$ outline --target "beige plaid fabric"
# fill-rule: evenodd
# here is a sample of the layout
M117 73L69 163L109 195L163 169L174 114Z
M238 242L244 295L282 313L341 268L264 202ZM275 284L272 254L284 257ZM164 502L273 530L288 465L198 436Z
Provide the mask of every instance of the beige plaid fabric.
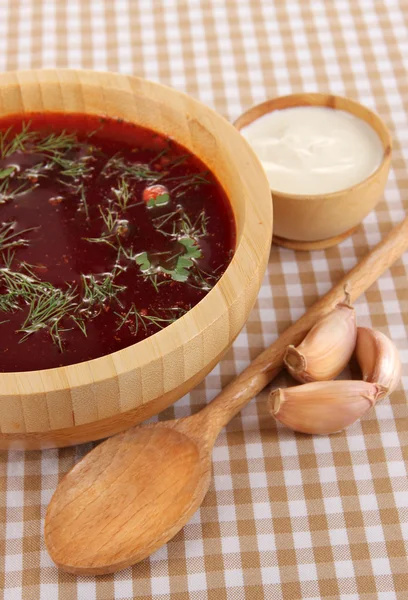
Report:
M390 335L400 347L405 377L398 390L345 433L329 437L306 437L277 426L265 411L266 390L223 431L214 450L214 479L203 505L189 524L169 543L149 559L118 574L98 578L73 576L57 571L46 552L42 535L45 509L60 478L91 446L26 453L0 453L0 584L5 600L102 600L144 598L163 600L339 600L402 600L408 598L408 485L405 461L408 457L408 411L403 388L407 389L408 257L404 256L357 303L359 324L375 327ZM133 73L185 90L232 120L248 107L270 97L300 91L329 91L359 100L380 113L394 134L393 166L384 199L352 237L331 250L296 254L289 250L274 248L256 307L229 354L197 389L160 415L160 419L189 415L210 400L223 386L337 280L404 215L408 194L408 76L408 0L383 0L189 0L0 0L0 70L39 67L80 67Z

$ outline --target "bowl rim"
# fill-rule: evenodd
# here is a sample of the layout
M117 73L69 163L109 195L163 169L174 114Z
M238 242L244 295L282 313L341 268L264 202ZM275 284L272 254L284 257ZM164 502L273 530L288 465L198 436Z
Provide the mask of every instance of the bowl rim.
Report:
M306 106L326 107L347 112L366 122L376 133L380 140L384 150L381 162L375 170L365 178L357 183L337 191L317 194L310 194L290 193L270 188L272 195L277 195L284 199L295 199L300 201L325 199L326 200L335 200L351 191L356 191L370 183L389 162L392 151L392 135L384 120L375 112L363 104L344 96L321 92L303 92L270 98L258 104L254 105L245 111L234 120L233 124L239 131L251 123L265 115L276 110ZM347 110L347 106L360 110L375 121L386 142L382 138L371 124L351 110ZM241 121L251 117L255 112L256 116L244 124L240 124Z
M249 208L253 208L253 202L249 200L251 195L242 176L243 189L242 193L245 209L241 231L237 231L234 254L227 268L212 290L198 303L184 315L170 325L145 339L117 351L86 361L73 363L69 365L28 371L14 371L0 372L0 382L6 385L6 389L0 392L0 396L33 396L102 383L111 379L131 372L137 367L144 367L146 363L135 362L132 366L128 366L129 360L121 362L120 358L137 347L139 354L143 349L152 356L157 350L156 340L170 340L166 348L166 354L170 354L190 340L201 335L203 331L215 323L240 296L236 293L226 303L227 294L222 294L226 304L223 311L214 315L212 321L199 326L193 319L223 291L228 277L242 271L238 259L248 252L248 243L244 238L248 236L251 243L256 241L253 229L255 224L263 227L264 241L263 246L271 247L273 217L270 195L267 203L265 198L262 207L263 223L259 223L259 214ZM241 140L252 160L252 165L258 170L257 177L264 177L265 190L267 182L260 162L250 146L229 121L210 107L189 95L172 87L140 77L128 74L88 69L48 68L46 69L28 69L4 72L0 77L0 99L6 87L15 87L21 89L25 86L39 87L43 84L80 86L82 90L99 88L112 93L112 81L118 85L113 91L133 95L135 99L141 95L159 90L181 101L181 105L189 117L188 106L196 108L221 126L228 129L231 135L237 135L237 143ZM248 287L259 275L258 270L265 259L265 253L260 251L254 253L256 262L252 266L252 273L248 268L247 283ZM85 108L81 111L61 109L54 111L44 107L43 112L80 112L87 114L114 116L109 110L91 112ZM0 118L13 114L24 114L24 109L9 112L1 111ZM190 324L188 337L176 334L183 332L188 320ZM100 377L96 378L95 372L101 373L105 366L107 371ZM231 202L236 226L237 222L235 206ZM174 138L194 153L186 143ZM236 171L241 182L241 172L237 166ZM83 372L79 375L74 373L78 368ZM157 132L165 133L158 126ZM197 366L197 372L203 367ZM137 119L129 121L138 123ZM119 363L113 361L118 357ZM139 92L144 86L144 91Z

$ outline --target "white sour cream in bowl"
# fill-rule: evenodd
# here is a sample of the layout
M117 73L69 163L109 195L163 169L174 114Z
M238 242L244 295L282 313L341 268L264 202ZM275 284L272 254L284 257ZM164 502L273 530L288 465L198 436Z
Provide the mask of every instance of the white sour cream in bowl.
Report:
M365 121L346 111L322 106L297 106L272 111L256 119L241 129L241 133L251 145L261 162L269 180L271 189L282 193L312 195L336 192L353 186L363 181L373 173L382 163L384 155L383 143L374 129Z

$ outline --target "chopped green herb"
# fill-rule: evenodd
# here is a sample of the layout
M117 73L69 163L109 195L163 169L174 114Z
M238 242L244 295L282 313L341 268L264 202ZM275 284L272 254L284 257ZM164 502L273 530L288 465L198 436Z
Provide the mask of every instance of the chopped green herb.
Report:
M125 286L114 284L114 280L116 273L107 273L102 276L98 277L94 275L83 275L81 276L83 288L83 300L86 310L97 307L99 308L109 301L115 300L120 304L118 297L119 294L127 288Z
M87 217L89 216L84 185L86 180L92 175L93 169L92 162L94 158L89 152L92 147L88 146L88 156L78 158L67 155L73 152L77 153L86 146L77 141L75 133L68 133L64 131L58 135L53 133L45 137L38 132L30 131L30 123L23 124L21 132L14 134L11 127L5 132L0 132L0 155L2 159L9 157L17 152L42 155L43 159L39 164L30 167L16 176L16 181L23 180L23 183L12 188L10 178L17 171L13 165L0 171L0 180L4 180L0 186L0 204L12 199L35 188L30 184L36 182L39 177L44 177L46 172L55 168L59 168L59 182L70 188L72 192L79 196Z
M205 176L209 174L207 172L196 174L190 174L170 177L165 179L168 186L172 182L178 184L170 190L172 194L175 194L175 197L179 198L185 194L188 188L196 188L199 186L212 184Z
M32 145L28 148L31 153L44 154L56 158L61 155L73 150L79 150L83 145L78 142L75 133L70 133L63 131L59 134L52 133L45 137L43 137L39 132L30 132L31 137L28 141ZM28 151L26 147L24 151ZM28 127L31 126L29 122Z
M126 177L140 181L146 180L150 181L154 181L161 177L161 173L150 169L149 165L138 163L132 163L126 160L118 154L108 160L102 172L107 177L117 176Z
M60 176L73 180L73 182L70 181L60 180L61 183L74 187L78 180L79 179L89 178L93 171L92 160L93 156L86 156L79 159L70 159L57 155L52 158L54 162L60 169Z
M157 292L157 286L165 282L157 282L158 275L163 274L169 275L174 281L181 282L185 282L189 277L191 268L196 264L195 261L202 257L202 252L195 239L187 237L182 237L177 242L184 247L184 252L173 254L165 261L166 264L170 263L176 259L176 262L173 268L168 268L161 265L153 266L147 252L143 252L136 256L136 262L140 267L141 272L146 277L150 278Z
M0 284L6 289L6 293L0 295L0 312L12 312L22 309L24 305L29 305L29 312L19 331L24 334L20 341L24 341L32 334L42 329L47 329L53 341L62 351L62 341L61 334L68 323L72 321L86 336L86 328L84 317L93 318L99 314L101 307L106 303L114 300L121 306L117 295L127 288L113 283L117 272L107 273L102 276L88 275L82 275L83 295L80 299L76 286L68 285L65 290L54 286L50 283L40 280L33 271L31 266L25 263L21 263L21 271L14 271L9 268L14 257L10 255L8 259L7 266L0 269Z
M26 151L27 144L34 140L36 134L29 131L30 127L30 123L23 123L21 132L14 134L12 127L8 128L6 132L0 132L0 153L1 159L4 159L18 151L22 152Z
M0 223L0 252L14 248L18 247L27 246L29 245L29 241L22 236L26 234L39 228L28 228L24 230L16 232L13 230L16 226L16 222L9 222L7 223Z
M58 345L62 352L62 343L61 334L64 330L62 326L62 319L69 317L74 317L74 322L78 323L75 314L78 309L78 305L76 289L69 287L64 291L59 288L51 287L48 283L45 287L38 289L36 294L31 301L28 315L19 331L25 334L19 342L24 342L29 336L43 328L47 328L54 343Z
M163 313L169 315L166 317L162 317L156 314L149 315L144 311L139 311L133 302L130 308L126 313L115 313L119 318L117 329L118 332L126 323L130 329L133 330L133 334L136 336L141 325L146 332L149 325L162 329L175 321L189 310L191 309L191 305L186 309L179 307L163 308Z
M170 197L168 193L164 193L159 195L155 197L150 198L147 203L147 207L151 208L154 207L162 206L168 204Z
M15 167L12 166L4 169L0 170L0 179L4 179L9 176L16 171Z
M148 257L147 252L143 252L136 256L135 260L138 265L139 265L142 272L148 271L151 267L151 263Z
M115 201L118 205L120 210L124 213L128 207L129 200L132 198L130 187L126 180L122 177L118 183L118 188L112 188L112 191L115 197Z
M0 294L0 312L4 312L4 313L17 311L19 307L18 304L16 294L11 293L7 293L5 294Z
M185 253L177 258L176 266L172 270L164 269L162 270L172 276L173 281L184 282L189 278L191 268L194 264L195 259L202 257L202 252L194 239L185 236L177 241L185 247Z
M25 181L19 185L13 188L11 184L13 183L10 177L2 179L0 186L0 204L3 204L34 189L36 186L31 184L29 181Z
M54 159L72 150L81 146L77 141L75 133L68 133L64 131L57 135L52 133L45 137L38 132L30 131L31 122L23 123L21 131L17 133L11 128L4 132L0 132L0 155L2 160L18 152L24 152L34 154L43 154L50 158Z
M166 237L177 238L183 236L187 236L196 239L198 239L207 235L207 226L209 219L206 215L204 210L202 210L193 223L185 211L181 206L178 206L177 210L155 218L152 221L157 231Z

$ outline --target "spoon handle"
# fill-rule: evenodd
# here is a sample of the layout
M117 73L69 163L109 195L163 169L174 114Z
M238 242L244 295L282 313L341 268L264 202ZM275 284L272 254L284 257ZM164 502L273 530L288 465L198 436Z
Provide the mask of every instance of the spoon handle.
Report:
M352 303L371 286L408 248L408 216L398 226L394 227L380 243L376 246L322 298L316 302L312 306L297 322L292 325L270 346L261 353L248 367L220 392L214 400L200 412L200 416L205 419L209 437L215 440L220 430L257 394L278 374L282 367L284 352L289 344L298 345L315 323L322 317L333 309L335 305L345 299L345 288L349 292Z

